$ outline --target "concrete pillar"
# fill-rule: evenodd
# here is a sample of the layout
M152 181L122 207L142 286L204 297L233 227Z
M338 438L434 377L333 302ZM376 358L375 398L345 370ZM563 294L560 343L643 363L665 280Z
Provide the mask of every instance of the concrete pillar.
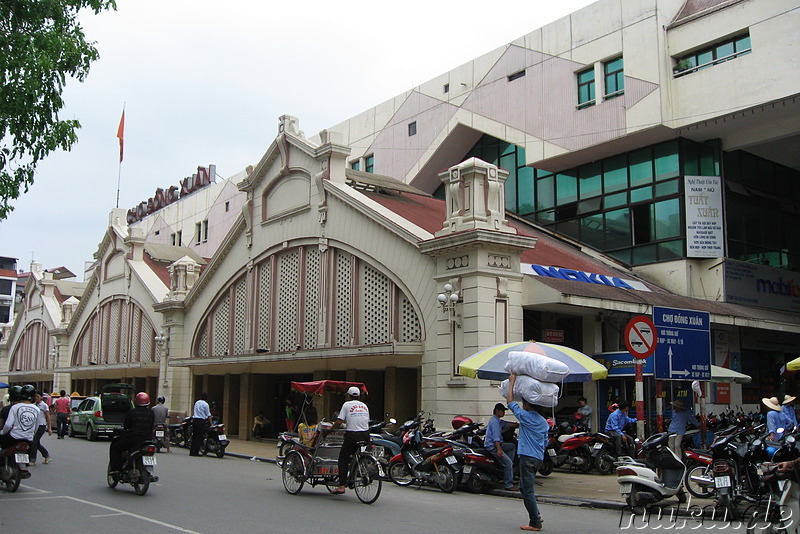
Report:
M250 439L252 430L250 425L255 415L253 411L252 378L252 374L248 373L243 373L240 378L239 398L240 414L238 429L239 438ZM226 393L228 390L226 383Z

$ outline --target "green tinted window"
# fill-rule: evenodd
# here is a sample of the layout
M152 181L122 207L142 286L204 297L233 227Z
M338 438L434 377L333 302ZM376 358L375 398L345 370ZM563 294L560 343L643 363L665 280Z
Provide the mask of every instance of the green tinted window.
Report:
M736 52L740 52L751 49L751 44L749 35L740 38L735 41L735 48Z
M604 217L601 213L589 216L580 219L580 240L593 248L600 250L604 250L605 246L605 238Z
M627 163L627 157L623 154L606 159L603 163L603 169L604 191L607 193L628 188Z
M590 199L581 201L578 204L578 214L583 214L601 210L602 204L602 197L595 197Z
M370 155L365 157L365 172L372 173L374 168L374 155Z
M517 198L519 214L523 215L531 213L534 209L534 193L533 180L534 170L529 167L519 167L517 174Z
M659 243L657 246L657 253L659 262L683 257L683 240L669 241L671 242Z
M657 260L656 249L656 245L652 245L640 246L633 249L633 258L632 260L634 265L639 264L653 263Z
M590 198L602 194L602 180L600 163L591 163L580 167L578 171L579 178L580 196L581 199Z
M621 57L604 64L606 97L612 97L624 93L624 84L623 61Z
M630 202L633 203L653 199L653 189L651 185L647 187L641 188L630 191Z
M729 43L724 43L720 45L716 48L716 58L719 59L728 56L732 55L734 52L734 42L727 42Z
M682 236L681 216L681 199L677 198L659 202L654 204L654 220L655 234L654 239L659 240Z
M508 179L506 182L504 190L505 190L505 205L506 209L510 209L514 211L518 212L517 199L517 192L518 184L517 179L512 179L512 175L515 178L515 173L509 175Z
M627 247L631 245L631 238L629 210L627 208L608 212L605 215L606 239L606 249L613 249Z
M653 163L652 150L649 148L636 151L629 154L630 176L630 186L634 187L647 184L652 183L653 179Z
M677 194L680 190L679 180L672 180L670 181L656 184L655 189L655 198Z
M577 201L578 197L578 185L576 176L564 173L566 174L558 174L556 180L556 205L561 205Z
M676 140L671 142L660 144L654 147L655 170L656 180L662 180L668 178L677 176L679 172L678 144Z
M584 107L593 104L595 99L595 92L594 69L591 68L577 74L578 88L578 103L579 107Z
M607 195L604 199L604 209L614 208L615 207L624 206L628 204L628 196L627 192L623 192L610 195Z
M548 209L554 207L554 176L548 176L550 177L537 179L536 184L536 198L537 210Z

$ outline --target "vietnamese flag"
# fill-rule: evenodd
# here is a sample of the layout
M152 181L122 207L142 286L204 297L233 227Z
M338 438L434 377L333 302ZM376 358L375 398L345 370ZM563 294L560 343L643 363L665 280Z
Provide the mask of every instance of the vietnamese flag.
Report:
M125 113L124 108L122 114L122 115L120 120L116 137L119 139L119 144L120 156L119 154L120 164L123 160L124 131Z

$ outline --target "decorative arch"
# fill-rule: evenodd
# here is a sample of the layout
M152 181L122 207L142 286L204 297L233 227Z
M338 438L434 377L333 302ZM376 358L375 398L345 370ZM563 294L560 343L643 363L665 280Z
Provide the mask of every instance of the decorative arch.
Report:
M194 337L192 355L201 358L275 352L279 353L330 348L357 347L382 344L419 342L424 338L416 306L392 278L368 260L341 248L322 245L315 241L270 253L256 262L251 270L236 275L217 296L199 325Z
M122 277L124 276L125 272L126 259L124 251L117 250L106 259L103 271L103 279L107 281Z
M311 184L311 176L307 173L296 170L281 178L269 187L265 189L262 195L262 221L266 221L286 215L306 208L310 206Z
M122 363L142 363L160 361L160 356L156 350L154 338L156 334L155 329L147 314L139 304L127 298L114 297L98 305L84 325L74 347L71 362L72 366L104 365Z
M44 322L40 320L36 320L29 323L18 338L13 350L8 369L10 372L21 371L28 371L48 369L52 368L49 356L51 348L51 336L49 330Z

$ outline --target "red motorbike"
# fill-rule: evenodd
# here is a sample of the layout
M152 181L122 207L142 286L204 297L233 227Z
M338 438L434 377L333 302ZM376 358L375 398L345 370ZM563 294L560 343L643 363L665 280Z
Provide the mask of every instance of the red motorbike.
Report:
M687 491L692 495L699 498L710 498L714 493L715 486L714 482L712 454L707 450L690 448L684 451L684 462L687 467L684 479L684 485Z
M590 444L594 438L589 432L575 432L576 427L567 422L560 424L557 432L551 435L545 454L545 462L549 462L554 467L568 466L576 469L580 472L587 473L593 469L593 458L591 453Z

